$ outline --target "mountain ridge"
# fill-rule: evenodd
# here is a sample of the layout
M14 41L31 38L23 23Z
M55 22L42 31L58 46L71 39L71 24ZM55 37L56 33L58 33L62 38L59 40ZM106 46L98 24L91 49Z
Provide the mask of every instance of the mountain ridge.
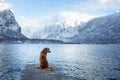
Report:
M27 37L21 33L21 28L17 21L16 20L13 13L10 9L7 9L0 11L0 39L8 39L12 38L10 39L15 38L22 39L20 38L25 39L27 38Z

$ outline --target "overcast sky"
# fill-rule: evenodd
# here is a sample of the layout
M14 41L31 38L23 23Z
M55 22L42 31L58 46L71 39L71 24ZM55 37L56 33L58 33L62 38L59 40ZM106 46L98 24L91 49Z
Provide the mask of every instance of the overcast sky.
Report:
M5 0L5 2L11 5L13 10L14 10L16 16L20 16L33 17L53 15L57 15L56 14L66 11L64 12L71 12L86 13L90 15L101 15L114 13L117 9L118 11L120 7L120 0Z
M51 24L58 21L58 20L65 21L66 21L66 23L74 26L74 21L78 21L78 23L84 21L86 21L94 17L98 16L102 16L112 14L116 12L119 12L120 8L120 0L0 0L0 4L1 6L1 2L4 3L4 6L0 7L1 9L4 8L11 8L11 11L12 9L16 18L20 24L24 32L25 29L29 27L33 32L39 27L43 28L42 27L46 24L46 21L48 25L49 24ZM35 28L34 30L32 29Z

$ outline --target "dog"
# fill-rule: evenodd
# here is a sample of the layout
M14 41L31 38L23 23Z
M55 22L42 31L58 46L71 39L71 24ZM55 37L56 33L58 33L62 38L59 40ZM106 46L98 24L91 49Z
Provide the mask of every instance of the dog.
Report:
M50 68L48 62L47 57L47 53L50 53L51 52L49 48L47 48L47 47L43 49L40 53L39 59L40 63L40 64L39 68L42 69L47 69L49 71L53 71L54 70L51 66Z

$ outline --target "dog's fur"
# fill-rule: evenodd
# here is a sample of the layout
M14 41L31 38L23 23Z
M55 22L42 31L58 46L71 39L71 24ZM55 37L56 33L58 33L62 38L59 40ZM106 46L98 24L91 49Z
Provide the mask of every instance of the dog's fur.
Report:
M46 69L50 71L54 70L53 69L51 66L50 68L47 60L47 53L50 53L50 49L48 48L44 48L40 53L40 59L39 57L40 63L40 69Z

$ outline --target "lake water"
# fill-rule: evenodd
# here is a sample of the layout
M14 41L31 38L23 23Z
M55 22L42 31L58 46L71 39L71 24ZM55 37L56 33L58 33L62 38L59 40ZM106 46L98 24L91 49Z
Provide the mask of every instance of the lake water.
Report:
M21 71L24 70L25 66L29 64L39 64L39 53L44 47L48 47L51 49L51 53L47 55L47 56L49 63L53 64L57 69L59 71L64 73L73 80L120 80L120 45L118 44L105 44L101 45L91 44L90 45L84 44L0 44L0 80L20 80Z

